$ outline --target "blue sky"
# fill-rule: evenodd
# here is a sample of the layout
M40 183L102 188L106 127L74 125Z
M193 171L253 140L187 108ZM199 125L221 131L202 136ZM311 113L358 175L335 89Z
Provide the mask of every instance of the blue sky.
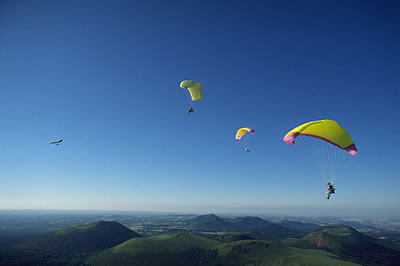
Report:
M394 1L1 1L0 6L0 166L0 209L88 209L217 212L231 211L287 214L296 213L323 214L326 209L333 210L328 214L390 215L400 213L398 143L395 136L400 129L398 104L400 76L400 32L399 3ZM355 157L349 158L336 180L337 193L330 202L324 199L324 187L301 145L291 147L282 141L283 134L301 123L324 118L336 120L351 134L360 152ZM204 101L194 104L195 113L188 117L185 91L178 86L186 78L203 83ZM251 140L251 153L246 153L234 139L235 130L244 126L253 127L256 131ZM64 138L61 146L49 146L46 142Z

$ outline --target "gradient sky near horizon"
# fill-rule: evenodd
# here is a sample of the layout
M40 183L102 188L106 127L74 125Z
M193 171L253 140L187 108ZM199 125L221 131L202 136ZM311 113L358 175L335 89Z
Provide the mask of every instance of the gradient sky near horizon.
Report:
M286 214L311 214L391 216L400 214L400 167L396 134L400 131L399 115L400 53L400 2L394 1L123 1L3 1L0 6L0 209L92 209L203 212L248 212ZM281 139L287 131L304 122L326 118L338 121L352 136L359 150L357 155L348 159L336 181L337 194L328 202L324 197L324 187L302 148L285 144ZM203 83L204 101L194 104L195 111L189 118L185 92L178 84L185 78ZM253 127L256 131L251 141L251 153L246 153L234 139L235 130L244 126ZM46 142L64 138L62 145L52 146Z

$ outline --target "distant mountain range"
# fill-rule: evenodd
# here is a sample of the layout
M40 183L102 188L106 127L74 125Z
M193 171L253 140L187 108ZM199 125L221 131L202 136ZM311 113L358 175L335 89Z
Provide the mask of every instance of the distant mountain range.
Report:
M199 216L189 221L187 228L194 232L247 232L250 237L260 240L265 240L280 239L290 237L297 237L305 235L308 232L313 232L308 228L318 229L318 225L289 222L285 223L289 226L283 226L279 224L270 222L257 217L245 216L247 217L239 217L225 220L213 214Z
M117 222L101 221L90 224L64 227L50 233L35 240L4 249L0 249L0 265L157 265L316 265L400 265L400 254L394 250L381 245L374 239L344 225L324 226L287 221L276 223L269 222L258 217L240 217L228 219L223 219L213 214L197 216L185 224L180 230L188 230L183 232L144 237Z

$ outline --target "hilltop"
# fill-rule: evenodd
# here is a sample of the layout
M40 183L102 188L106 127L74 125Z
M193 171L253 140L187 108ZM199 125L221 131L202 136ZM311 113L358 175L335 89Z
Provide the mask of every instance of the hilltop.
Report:
M307 249L322 249L333 253L341 258L368 265L371 264L383 264L385 265L400 261L399 253L394 250L378 244L376 240L361 233L350 227L342 225L332 225L328 226L325 226L315 232L313 232L299 239L289 239L282 241L290 246Z
M195 231L217 232L225 232L236 231L235 227L228 223L223 219L219 217L214 214L208 214L206 215L201 215L196 217L192 219L188 222L187 229Z

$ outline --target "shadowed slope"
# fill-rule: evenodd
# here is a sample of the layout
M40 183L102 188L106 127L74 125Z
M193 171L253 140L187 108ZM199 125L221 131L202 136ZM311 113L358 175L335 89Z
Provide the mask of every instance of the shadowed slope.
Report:
M293 221L284 220L277 223L277 224L293 230L300 231L298 232L310 233L320 229L321 227L321 226L314 224L309 223L305 223Z
M227 232L229 233L225 233L216 235L214 239L218 241L227 243L232 242L244 240L256 240L248 234L236 232Z
M286 238L292 236L300 236L299 232L277 224L262 219L258 217L245 216L247 217L239 217L231 220L230 222L233 226L241 231L251 231L250 236L257 239L265 240Z
M100 250L112 247L129 239L137 237L141 237L140 235L117 222L101 221L85 225L69 226L61 228L31 243L32 244L41 249L51 250L55 252L84 252Z
M132 238L141 237L135 232L116 222L102 221L84 225L69 226L61 228L35 240L10 248L5 255L0 254L0 265L26 264L30 265L45 264L80 264L85 257L90 253L106 249L112 247Z

